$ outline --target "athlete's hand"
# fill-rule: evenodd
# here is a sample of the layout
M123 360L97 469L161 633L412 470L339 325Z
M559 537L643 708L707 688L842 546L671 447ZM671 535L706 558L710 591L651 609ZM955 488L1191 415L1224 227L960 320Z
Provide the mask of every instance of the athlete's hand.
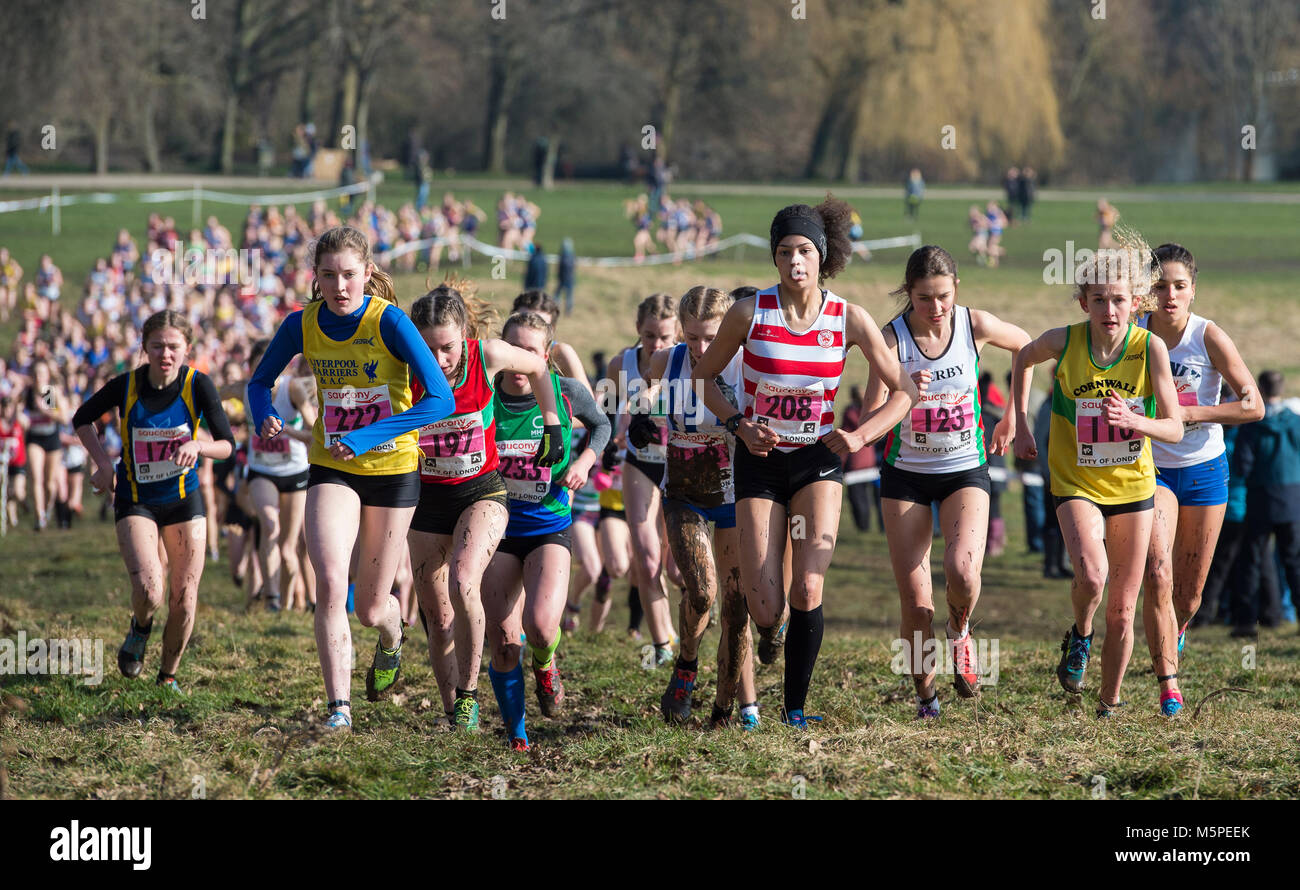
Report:
M1111 389L1104 402L1105 420L1111 426L1118 429L1135 429L1140 416L1122 399Z
M329 448L331 456L338 460L343 461L352 460L355 456L354 452L340 440L335 441Z
M993 455L1005 455L1016 436L1014 413L1008 411L996 425L993 431L990 448Z
M822 440L834 454L842 457L860 450L865 444L863 437L854 432L843 429L836 429L826 435Z
M546 424L543 429L543 434L534 460L535 466L542 468L554 466L562 460L564 455L563 427L559 424Z
M594 454L589 458L585 456L572 463L566 472L562 482L563 486L573 492L581 488L586 484L591 468L595 461Z
M745 418L740 423L737 429L737 437L743 441L752 455L759 456L765 456L780 442L780 437L768 426L758 424Z
M601 460L601 465L603 470L607 473L612 473L616 468L618 464L618 446L612 438L605 448Z
M96 468L90 479L92 488L96 493L100 493L112 490L114 475L114 471L112 467L108 466L101 466Z
M628 440L638 449L642 449L657 441L659 437L659 428L650 415L646 414L635 414L631 419L627 433Z
M932 371L929 369L924 369L914 372L910 375L920 393L925 393L932 378Z
M279 417L274 416L270 416L264 420L259 431L261 438L268 440L274 438L282 430L282 423Z
M189 440L181 445L174 454L172 460L175 465L187 468L195 466L201 456L201 443L195 440Z
M1015 457L1024 460L1036 460L1038 456L1035 438L1027 427L1018 427L1015 432L1014 447Z

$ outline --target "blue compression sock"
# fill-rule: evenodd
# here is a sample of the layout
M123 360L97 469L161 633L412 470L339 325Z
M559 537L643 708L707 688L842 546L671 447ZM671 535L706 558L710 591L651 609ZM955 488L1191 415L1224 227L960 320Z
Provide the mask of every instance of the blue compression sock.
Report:
M504 673L497 672L489 663L488 673L495 696L510 738L528 739L525 728L525 687L523 670L521 662L511 671Z

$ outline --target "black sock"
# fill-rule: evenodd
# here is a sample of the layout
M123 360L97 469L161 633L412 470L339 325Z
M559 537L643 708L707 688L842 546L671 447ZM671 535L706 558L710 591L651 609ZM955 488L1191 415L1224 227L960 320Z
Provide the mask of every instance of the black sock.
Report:
M791 606L785 645L785 663L784 704L787 712L803 710L812 674L819 652L823 637L824 626L822 606L805 612Z
M698 672L698 658L688 662L679 656L678 658L676 667L681 670L692 672Z
M455 690L455 698L458 699L467 698L476 700L476 690L464 690L458 687Z
M132 622L136 631L142 635L147 636L151 634L152 628L152 618L148 625L140 625L133 616L132 618Z
M639 630L643 619L643 611L641 602L639 596L639 589L634 585L629 588L628 601L628 605L630 614L628 626L629 630Z

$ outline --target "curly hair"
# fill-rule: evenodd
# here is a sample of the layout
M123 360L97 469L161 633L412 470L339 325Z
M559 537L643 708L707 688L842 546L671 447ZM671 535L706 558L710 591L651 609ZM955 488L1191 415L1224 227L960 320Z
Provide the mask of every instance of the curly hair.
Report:
M834 277L846 267L852 256L852 243L849 235L853 210L847 203L828 193L826 197L816 208L805 204L790 205L780 210L773 219L770 231L771 250L774 256L780 239L779 234L787 220L798 218L811 219L826 233L826 253L819 267L819 283Z

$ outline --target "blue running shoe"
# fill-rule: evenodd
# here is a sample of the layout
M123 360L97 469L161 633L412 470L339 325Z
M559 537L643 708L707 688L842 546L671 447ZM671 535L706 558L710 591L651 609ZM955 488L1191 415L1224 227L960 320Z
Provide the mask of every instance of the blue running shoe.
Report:
M1102 719L1112 719L1115 715L1115 711L1127 703L1123 701L1119 701L1113 704L1108 704L1099 698L1096 713L1097 718Z
M350 701L331 701L328 705L330 713L324 724L325 729L332 731L350 731L352 727L352 721L350 715ZM349 709L345 713L344 706Z
M661 713L667 723L686 723L691 717L691 695L696 683L697 671L684 669L679 658L666 691L661 698Z
M750 732L758 731L761 726L761 721L757 710L750 711L742 709L740 720L740 727L743 731Z
M1077 694L1082 691L1084 675L1090 658L1090 650L1093 634L1085 638L1079 635L1074 625L1066 634L1061 645L1062 656L1057 669L1057 676L1063 688L1068 692Z
M796 729L807 730L810 722L820 722L823 718L820 716L805 716L802 710L795 710L787 711L782 708L781 722L786 725Z
M179 696L184 696L185 694L180 686L174 676L166 676L160 675L157 679L155 685L169 692Z
M1184 705L1182 696L1180 691L1176 690L1170 690L1163 693L1161 699L1161 712L1164 717L1176 717L1182 710Z

